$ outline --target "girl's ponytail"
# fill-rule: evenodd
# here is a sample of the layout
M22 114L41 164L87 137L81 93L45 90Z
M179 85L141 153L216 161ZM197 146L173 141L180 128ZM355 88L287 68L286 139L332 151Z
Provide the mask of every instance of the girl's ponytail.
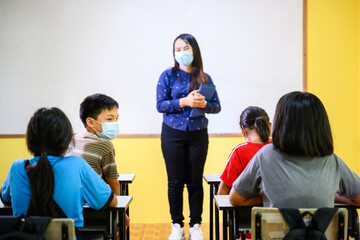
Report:
M34 167L29 164L26 170L29 177L31 188L32 193L27 213L27 216L51 216L55 217L55 209L53 195L54 197L54 173L51 165L48 160L46 152L42 152L39 159L37 163Z
M255 125L254 123L255 128L259 135L263 143L267 143L269 140L270 134L269 123L270 125L269 121L268 121L261 116L255 119Z

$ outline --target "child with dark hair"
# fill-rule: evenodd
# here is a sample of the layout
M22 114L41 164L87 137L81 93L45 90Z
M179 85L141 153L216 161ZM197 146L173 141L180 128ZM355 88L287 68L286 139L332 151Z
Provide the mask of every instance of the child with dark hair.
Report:
M120 186L118 180L118 173L115 158L115 150L111 140L115 139L119 133L118 116L118 103L112 98L103 94L92 94L94 95L87 96L80 105L80 118L86 130L75 135L72 146L73 148L68 155L75 155L84 158L100 177L104 179L108 183L115 194L120 196Z
M320 99L311 93L303 92L292 92L281 97L277 105L273 124L272 137L273 143L263 147L253 158L242 173L233 184L229 198L231 203L235 205L262 205L266 207L289 208L309 208L334 207L334 201L355 205L360 205L360 179L338 156L333 153L333 142L330 125L326 111Z
M239 123L241 130L246 142L238 145L233 148L230 154L224 171L220 177L221 181L218 192L219 195L228 195L231 189L233 183L237 178L243 171L253 156L264 146L269 143L270 131L271 123L268 115L265 110L259 107L254 106L250 106L245 109L241 114Z
M113 207L117 205L117 199L111 189L82 158L74 156L64 156L67 151L72 138L72 128L70 122L64 113L59 108L42 108L36 111L28 123L26 136L27 146L34 157L28 160L24 159L18 159L11 166L6 179L1 190L1 199L4 204L12 206L14 216L20 216L23 214L30 216L39 216L66 217L74 219L75 227L83 227L84 221L82 212L84 203L95 209L102 209L108 207Z
M116 100L104 94L97 93L86 97L80 105L80 118L86 130L75 135L73 140L72 149L68 155L72 155L79 156L86 160L88 163L95 171L111 188L116 195L120 195L120 185L118 181L118 173L115 158L115 149L111 141L117 137L119 133L118 116L119 118L118 109L119 106ZM130 225L130 219L126 215L126 226Z

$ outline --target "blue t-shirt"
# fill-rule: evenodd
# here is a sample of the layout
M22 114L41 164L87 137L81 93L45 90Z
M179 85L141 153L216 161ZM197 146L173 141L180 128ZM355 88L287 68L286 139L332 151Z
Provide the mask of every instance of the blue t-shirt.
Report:
M54 199L59 206L63 210L67 217L73 219L76 227L83 227L84 223L83 213L83 207L86 202L93 209L99 209L106 208L109 204L113 196L112 190L82 158L75 156L62 157L54 156L46 156L53 167L55 184L54 193ZM31 197L31 191L30 182L25 170L25 165L26 159L17 159L11 166L6 179L1 190L1 199L6 204L11 203L14 216L26 215ZM37 163L39 157L30 158L30 163L33 165Z
M165 124L174 129L185 131L188 126L189 131L200 130L208 127L208 119L204 116L193 118L189 117L192 108L188 106L180 108L179 103L180 98L186 97L189 93L189 86L191 82L191 74L187 73L180 69L176 70L168 69L162 73L159 79L157 87L157 110L161 113L163 113L163 120ZM212 100L207 102L205 109L206 113L217 113L221 110L219 98L215 90ZM208 84L214 84L210 76L206 74L208 78Z

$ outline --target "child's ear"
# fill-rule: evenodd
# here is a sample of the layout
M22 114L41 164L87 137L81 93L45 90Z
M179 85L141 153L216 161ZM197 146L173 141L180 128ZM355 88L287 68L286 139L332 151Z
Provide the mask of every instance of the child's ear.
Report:
M90 128L94 128L94 120L92 118L88 117L87 119L86 117L86 122L87 126L92 127Z
M246 133L245 129L241 128L241 130L243 137L246 137Z

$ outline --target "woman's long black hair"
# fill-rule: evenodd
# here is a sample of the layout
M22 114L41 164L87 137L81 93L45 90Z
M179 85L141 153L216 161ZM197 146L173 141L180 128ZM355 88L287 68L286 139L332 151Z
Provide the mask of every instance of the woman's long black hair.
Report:
M208 79L206 75L203 70L203 66L201 54L199 46L195 38L190 34L185 34L187 33L179 35L175 39L173 45L174 65L173 70L175 70L179 69L179 64L175 59L175 44L176 40L181 39L186 43L187 43L192 47L194 60L193 61L191 65L192 67L191 82L189 88L190 92L192 90L198 89L201 84L206 84L208 83Z
M63 156L68 148L72 138L72 127L70 122L66 115L58 108L39 108L34 114L28 123L26 136L27 146L29 150L34 156L38 156L40 157L36 165L34 166L29 165L26 170L30 180L31 188L31 197L27 215L30 216L56 216L54 201L54 188L55 184L54 179L54 173L51 165L48 159L47 155L59 156Z

